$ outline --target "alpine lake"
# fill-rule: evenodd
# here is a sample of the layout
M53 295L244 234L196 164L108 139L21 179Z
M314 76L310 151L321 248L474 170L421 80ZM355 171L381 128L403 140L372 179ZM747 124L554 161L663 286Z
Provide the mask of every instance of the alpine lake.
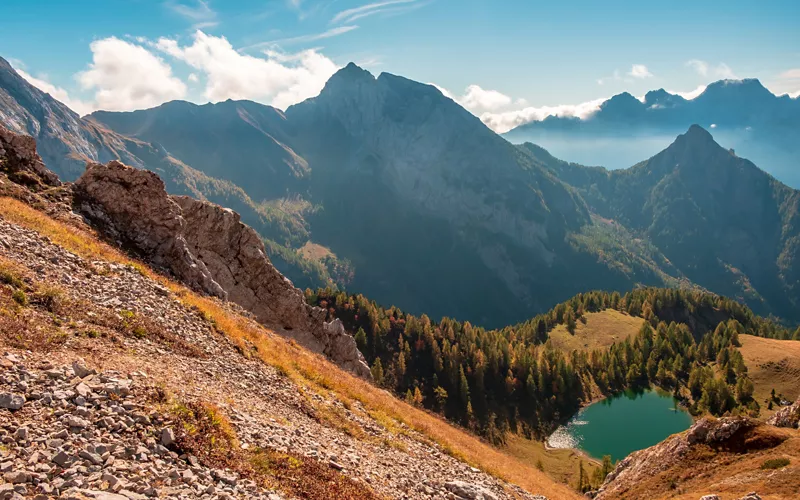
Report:
M688 429L693 424L693 419L671 394L660 390L633 391L629 390L594 403L582 409L565 424L559 427L546 441L550 448L570 448L580 450L599 461L605 455L610 455L613 462L623 459L632 452L655 445L671 435Z

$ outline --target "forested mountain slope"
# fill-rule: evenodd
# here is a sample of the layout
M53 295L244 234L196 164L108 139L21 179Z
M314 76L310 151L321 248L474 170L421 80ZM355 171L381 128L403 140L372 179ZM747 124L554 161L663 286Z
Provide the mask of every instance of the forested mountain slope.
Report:
M559 161L537 146L526 144L521 147L548 167L564 181L577 188L596 214L623 226L653 245L684 278L704 288L743 300L761 314L773 314L795 321L800 320L800 192L783 185L750 162L719 146L708 132L698 126L693 126L668 148L652 158L628 169L611 171Z

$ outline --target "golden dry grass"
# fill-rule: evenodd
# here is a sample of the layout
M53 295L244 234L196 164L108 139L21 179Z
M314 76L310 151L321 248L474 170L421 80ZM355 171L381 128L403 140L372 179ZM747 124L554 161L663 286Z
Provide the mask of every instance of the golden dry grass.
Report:
M645 319L631 316L613 309L609 309L599 312L585 313L586 322L578 320L574 335L569 333L565 325L560 324L549 333L554 347L569 352L576 350L590 350L609 347L614 343L621 342L626 338L637 333Z
M507 453L523 462L536 465L541 464L543 470L551 477L562 484L574 485L578 483L579 465L582 460L587 474L591 477L596 461L569 449L546 449L543 442L535 440L528 440L523 437L511 434L507 439L507 444L505 449Z
M755 386L754 397L761 406L761 418L767 418L773 414L777 406L771 411L767 409L767 401L770 396L772 389L791 401L795 401L800 395L800 341L768 339L749 335L740 335L739 338L742 345L740 349L745 361L749 375Z
M229 310L219 301L196 294L185 287L158 274L96 238L93 234L55 220L14 199L0 196L0 216L49 238L53 242L87 259L96 259L134 266L147 276L167 287L188 306L194 306L220 330L247 352L246 340L255 345L262 360L278 369L300 384L329 388L342 399L360 401L374 418L382 423L401 422L433 440L449 453L491 474L518 485L531 492L544 494L552 500L580 498L578 494L568 487L556 483L532 464L528 464L485 443L469 433L451 425L440 418L407 404L381 389L340 369L326 359L301 348L252 321Z
M784 429L763 425L751 432L747 439L757 448L753 443L771 441L776 445L767 445L759 449L750 449L747 453L717 449L702 445L692 447L683 459L669 464L666 470L654 473L644 480L629 484L628 490L611 497L617 500L661 499L682 500L696 500L706 494L717 494L721 500L737 500L753 490L764 500L798 500L800 489L800 436L796 430ZM789 465L778 469L762 469L764 462L780 458L789 459ZM778 438L784 442L774 442Z
M318 244L308 241L298 250L298 253L305 258L309 260L321 260L328 256L335 258L335 254L328 248Z

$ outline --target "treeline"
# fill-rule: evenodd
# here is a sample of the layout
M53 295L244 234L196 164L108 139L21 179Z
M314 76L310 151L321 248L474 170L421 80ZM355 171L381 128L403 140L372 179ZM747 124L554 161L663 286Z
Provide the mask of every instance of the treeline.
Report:
M579 295L526 322L492 331L448 318L435 322L426 316L409 315L395 307L383 308L361 295L351 295L331 289L306 290L308 302L328 309L329 316L341 319L370 364L376 382L406 398L409 402L435 411L478 432L499 444L509 430L539 437L548 433L562 420L570 416L597 390L607 394L633 387L645 387L653 384L670 389L688 401L693 412L707 411L719 415L729 411L757 411L757 405L750 397L753 388L738 350L738 335L744 333L774 338L790 338L792 334L777 323L754 315L748 308L736 302L711 294L686 290L645 288L626 293L589 292ZM553 348L548 340L549 330L562 323L571 331L587 312L601 311L610 307L648 320L638 334L605 350L566 353Z

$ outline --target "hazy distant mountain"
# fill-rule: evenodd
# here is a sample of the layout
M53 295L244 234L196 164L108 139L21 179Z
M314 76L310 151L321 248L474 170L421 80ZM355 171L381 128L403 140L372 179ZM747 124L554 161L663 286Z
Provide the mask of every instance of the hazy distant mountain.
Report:
M566 164L533 144L516 148L433 87L386 73L376 77L350 63L331 78L318 96L291 107L284 112L245 100L203 105L175 102L131 113L99 112L82 119L14 74L0 82L5 97L0 107L0 122L23 123L40 139L54 144L46 161L69 180L79 158L108 159L102 155L118 155L124 162L159 171L172 192L191 194L234 208L264 237L273 262L301 287L338 283L385 304L395 304L412 312L454 316L487 326L499 326L521 320L585 289L626 290L636 285L699 286L745 299L759 311L791 316L797 309L797 194L706 138L707 133L695 128L661 154L629 170L617 172ZM621 95L603 105L603 120L624 127L631 120L649 116L650 110L632 96ZM684 99L656 90L645 101L666 110L687 105ZM80 156L74 151L86 136L102 147ZM766 223L739 226L760 216ZM20 86L25 87L28 98L18 100ZM38 113L44 102L54 111ZM573 127L570 120L560 120L558 126ZM740 213L752 205L753 217Z
M503 136L515 143L532 142L543 146L558 156L576 162L605 165L611 168L624 168L645 157L651 156L670 144L675 135L696 123L713 130L719 142L756 162L759 166L789 185L800 188L800 143L795 139L800 126L800 99L774 95L755 79L723 80L710 84L703 93L691 100L667 92L663 89L648 92L642 101L627 93L616 95L603 103L598 111L586 119L552 117L522 125Z
M694 125L667 148L648 160L628 169L611 171L561 162L537 146L527 144L521 147L548 166L562 179L577 188L598 216L621 225L650 242L688 280L714 292L744 299L757 310L800 320L800 191L789 188L762 171L752 163L719 146L707 131Z

